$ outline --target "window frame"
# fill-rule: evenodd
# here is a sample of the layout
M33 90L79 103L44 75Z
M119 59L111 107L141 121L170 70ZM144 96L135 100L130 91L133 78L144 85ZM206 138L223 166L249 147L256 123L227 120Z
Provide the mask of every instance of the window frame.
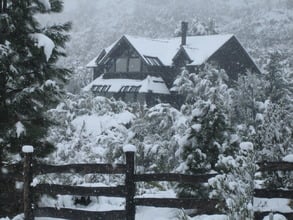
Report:
M136 56L134 57L130 56L132 57L118 57L113 60L115 60L114 63L115 66L114 71L116 73L125 73L123 72L125 71L117 71L117 61L120 59L125 59L126 61L126 70L125 72L129 73L141 72L142 70L142 66L143 66L141 58ZM134 71L130 71L130 60L133 59L138 59L139 67L138 69Z
M124 61L125 60L126 61L125 65L126 63L125 70L125 72L129 72L128 71L128 64L129 62L127 57L119 57L115 59L115 72L124 72L124 71L117 71L117 63L119 59Z
M129 57L128 60L128 70L127 68L128 72L140 72L141 70L142 63L140 57ZM138 60L137 64L139 64L138 69L139 70L130 70L130 61L132 60Z

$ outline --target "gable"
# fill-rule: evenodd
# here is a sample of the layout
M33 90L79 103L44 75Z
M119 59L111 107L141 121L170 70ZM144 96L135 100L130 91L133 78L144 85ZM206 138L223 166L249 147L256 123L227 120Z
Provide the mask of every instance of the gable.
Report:
M244 73L248 70L249 70L256 73L261 73L261 72L250 56L242 46L235 36L234 36L228 41L220 48L207 60L208 62L212 61L216 61L220 66L222 68L231 73L233 72L238 73ZM236 77L231 77L234 78Z
M115 59L121 57L138 57L146 64L147 64L145 59L127 39L123 36L109 51L100 61L99 63L104 65L108 63L111 59Z
M179 51L177 53L173 59L173 62L175 66L181 67L185 66L190 63L192 62L192 61L189 56L186 52L184 48L185 47L181 47Z

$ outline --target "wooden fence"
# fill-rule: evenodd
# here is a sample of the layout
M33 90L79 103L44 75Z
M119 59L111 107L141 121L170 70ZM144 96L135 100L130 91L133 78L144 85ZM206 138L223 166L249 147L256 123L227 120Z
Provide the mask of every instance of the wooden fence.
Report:
M189 175L165 173L157 174L135 174L134 169L134 152L125 152L126 160L126 164L117 164L113 166L110 164L74 164L57 166L40 164L32 164L32 153L24 153L24 188L23 192L24 202L24 210L25 220L30 220L36 217L47 217L83 220L99 219L108 220L118 220L122 219L131 220L135 220L135 206L147 206L175 208L196 209L196 214L222 214L216 207L219 201L215 200L200 200L193 198L185 198L181 199L173 198L135 198L136 182L169 181L175 181L181 183L195 184L207 182L209 178L213 177L217 174L195 175ZM120 197L124 197L126 201L124 210L117 210L97 212L64 208L40 207L35 206L32 200L34 193L57 195L101 196ZM86 174L90 173L111 174L125 174L125 185L114 187L91 187L69 186L50 184L39 184L35 187L30 186L33 176L49 173L77 173ZM262 198L284 198L293 199L293 190L282 190L254 189L255 197ZM293 171L293 163L285 162L267 162L265 163L259 163L259 171L263 172L286 171ZM255 212L254 215L255 220L262 219L271 212ZM289 219L293 219L293 213L286 213L274 212L284 215Z
M293 199L293 190L272 189L254 189L254 197L259 198L278 198ZM274 172L283 171L292 172L293 170L293 163L291 162L261 162L263 163L258 163L259 168L258 171L263 172ZM285 213L272 210L274 211L264 211L262 212L258 211L254 212L254 219L257 220L261 220L266 216L273 212L275 214L281 214L287 218L288 219L293 219L293 212L289 213Z
M134 169L134 152L125 152L126 160L126 164L117 164L113 166L110 164L74 164L57 166L40 164L32 164L32 153L24 153L24 188L23 192L24 198L24 210L25 220L31 220L35 217L47 217L83 220L99 219L108 220L118 220L122 219L135 220L135 206L142 206L167 207L174 208L196 209L198 214L218 214L222 213L216 207L217 201L213 200L200 200L193 198L186 198L182 199L172 198L135 198L136 182L165 181L175 181L181 183L189 183L196 184L209 181L207 180L217 174L197 175L194 176L188 175L165 173L157 174L135 174ZM102 196L119 197L123 197L126 199L125 210L118 210L98 212L77 210L75 209L62 208L58 209L50 207L39 207L35 206L32 200L34 193L56 195ZM39 184L33 188L31 184L33 176L46 174L49 173L79 173L86 174L90 173L111 174L125 174L125 185L114 187L93 187L71 186L51 184Z

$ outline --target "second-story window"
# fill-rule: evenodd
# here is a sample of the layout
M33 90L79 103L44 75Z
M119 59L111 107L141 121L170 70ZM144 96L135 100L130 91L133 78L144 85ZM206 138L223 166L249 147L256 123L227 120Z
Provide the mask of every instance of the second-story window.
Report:
M140 72L141 68L141 62L140 58L136 57L130 57L128 58L117 58L115 62L115 72Z
M129 58L129 64L128 68L129 67L128 71L131 72L139 72L141 68L141 62L139 58Z
M116 72L127 72L128 59L126 58L117 58L116 61Z

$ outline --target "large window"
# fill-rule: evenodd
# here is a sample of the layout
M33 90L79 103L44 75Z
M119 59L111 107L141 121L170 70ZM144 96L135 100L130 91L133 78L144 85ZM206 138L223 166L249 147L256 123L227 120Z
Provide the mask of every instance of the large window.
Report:
M141 63L139 58L129 58L129 72L139 72L141 68Z
M117 58L116 61L116 72L127 72L127 58Z
M132 58L117 58L116 61L116 72L140 72L141 68L141 62L140 58L136 58L130 57Z

